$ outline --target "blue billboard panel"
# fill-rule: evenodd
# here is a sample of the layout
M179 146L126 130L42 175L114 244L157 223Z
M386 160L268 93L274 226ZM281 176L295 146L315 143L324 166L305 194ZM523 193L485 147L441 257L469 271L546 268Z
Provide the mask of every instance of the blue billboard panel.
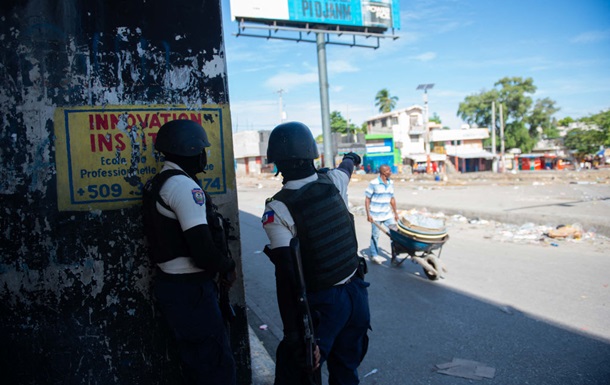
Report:
M231 13L233 19L244 19L266 23L277 21L292 24L324 24L336 26L345 26L359 28L400 29L399 0L377 0L373 1L359 0L231 0Z

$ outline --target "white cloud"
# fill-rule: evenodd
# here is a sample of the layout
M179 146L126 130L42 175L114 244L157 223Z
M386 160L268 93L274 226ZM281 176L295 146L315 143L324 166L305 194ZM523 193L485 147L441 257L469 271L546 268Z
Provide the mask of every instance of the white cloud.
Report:
M590 31L582 33L569 40L570 42L578 44L581 43L585 44L588 43L593 43L605 40L610 39L610 30L603 31Z
M266 80L264 84L268 88L274 90L283 89L287 91L298 87L306 84L317 83L318 81L318 76L317 72L299 73L291 73L287 72L275 75Z
M437 56L438 55L434 52L426 52L419 55L413 57L413 59L420 61L425 62L435 59Z
M357 72L360 70L347 61L343 60L334 60L327 63L328 68L329 72L334 74L343 73L350 73Z

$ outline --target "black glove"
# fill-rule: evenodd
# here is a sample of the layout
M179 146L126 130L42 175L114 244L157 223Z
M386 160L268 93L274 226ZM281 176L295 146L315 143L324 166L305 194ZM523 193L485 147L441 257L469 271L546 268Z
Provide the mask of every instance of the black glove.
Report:
M361 157L357 154L353 152L349 152L343 156L343 160L347 159L351 159L353 162L355 166L359 166L361 163Z

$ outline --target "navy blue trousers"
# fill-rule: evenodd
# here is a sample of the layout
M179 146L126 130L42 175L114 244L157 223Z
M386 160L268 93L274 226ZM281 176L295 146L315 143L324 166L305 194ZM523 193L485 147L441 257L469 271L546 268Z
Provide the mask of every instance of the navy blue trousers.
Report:
M368 340L367 333L370 326L370 315L367 288L370 284L355 276L350 283L315 292L308 292L307 297L315 324L315 335L322 357L322 361L327 363L330 385L354 385L359 383L358 373L357 369L365 355L368 347ZM311 379L298 367L298 363L290 362L284 348L286 341L282 341L278 347L276 363L276 374L275 385L286 385L311 384Z
M232 385L236 383L235 372L235 365L229 341L217 300L217 291L216 284L210 279L200 282L177 282L158 279L155 284L155 294L160 308L166 320L176 339L182 363L183 373L188 384L225 385Z

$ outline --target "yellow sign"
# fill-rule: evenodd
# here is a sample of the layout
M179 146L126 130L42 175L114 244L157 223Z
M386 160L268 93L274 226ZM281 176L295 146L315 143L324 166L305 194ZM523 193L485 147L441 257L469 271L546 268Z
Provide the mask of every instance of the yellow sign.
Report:
M187 119L195 121L203 126L211 144L208 155L208 165L201 179L202 187L211 194L225 193L227 188L226 163L232 168L232 151L228 151L230 159L225 159L225 147L231 149L229 106L205 105L195 109L184 106L157 106L118 106L59 108L55 114L58 206L60 211L120 209L141 202L142 189L147 180L160 171L163 165L162 155L154 151L154 143L158 129L166 122L179 119Z

